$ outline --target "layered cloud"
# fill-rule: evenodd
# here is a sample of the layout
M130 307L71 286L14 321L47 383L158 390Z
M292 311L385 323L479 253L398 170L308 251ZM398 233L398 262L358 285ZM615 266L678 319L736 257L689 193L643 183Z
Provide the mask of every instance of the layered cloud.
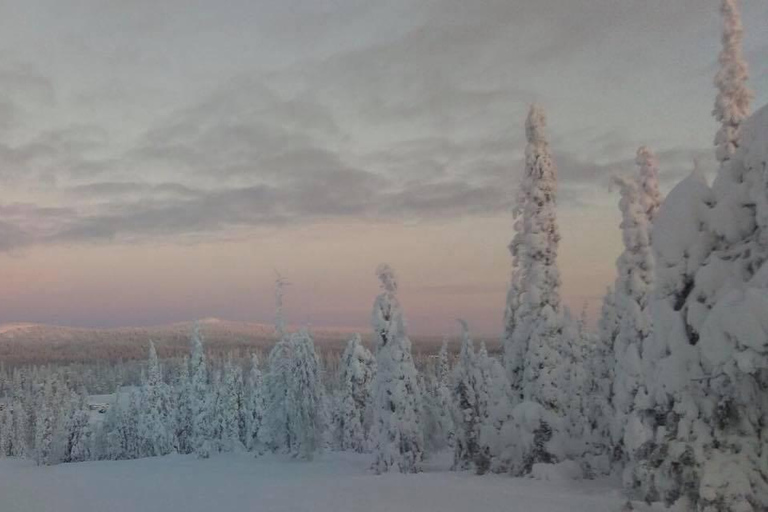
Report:
M691 169L694 157L710 168L708 109L711 85L699 75L716 58L717 11L694 0L652 5L597 0L506 1L401 0L373 7L349 0L323 6L305 1L294 7L271 1L257 8L249 2L234 2L213 10L208 2L73 2L68 10L58 1L49 10L21 9L10 17L19 29L0 36L0 42L21 48L14 61L0 62L0 179L7 193L0 198L0 251L37 244L229 237L260 227L353 218L367 222L445 222L465 216L504 214L512 206L524 148L522 124L528 104L538 100L550 107L553 148L560 168L562 208L586 208L608 202L608 176L632 171L635 147L645 143L656 147L662 164L662 178L668 186ZM748 31L750 52L765 47L764 35ZM767 12L763 3L745 2L750 19ZM765 70L757 64L757 90L767 90ZM691 62L681 62L673 47Z

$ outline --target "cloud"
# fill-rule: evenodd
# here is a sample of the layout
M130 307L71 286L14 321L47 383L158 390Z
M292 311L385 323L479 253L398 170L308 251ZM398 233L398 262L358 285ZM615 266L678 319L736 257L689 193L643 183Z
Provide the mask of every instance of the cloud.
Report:
M553 103L560 119L552 127L552 146L560 173L559 205L564 208L584 208L606 192L610 175L632 172L643 124L667 125L667 118L649 109L641 120L601 100L646 77L661 96L672 96L644 64L661 60L656 73L663 74L670 52L658 53L717 17L716 11L693 0L655 6L605 0L482 0L470 4L461 0L400 0L370 6L348 1L290 9L279 3L258 8L245 2L223 9L171 0L158 11L150 2L80 2L76 9L57 8L64 28L59 29L69 72L81 64L98 78L63 73L59 93L52 81L32 66L0 63L0 123L10 130L36 120L24 117L25 107L35 104L63 107L56 122L43 116L23 137L0 136L0 179L41 200L3 218L10 246L38 243L86 243L105 240L144 240L226 236L234 230L352 217L372 221L444 221L464 216L502 214L511 208L523 163L523 122L528 104L543 97ZM693 157L709 157L710 151L664 139L659 151L662 181L668 186L689 171ZM162 109L136 116L141 126L124 129L121 114L163 105ZM81 34L83 18L98 29ZM632 88L624 100L636 103ZM111 111L92 118L91 111Z

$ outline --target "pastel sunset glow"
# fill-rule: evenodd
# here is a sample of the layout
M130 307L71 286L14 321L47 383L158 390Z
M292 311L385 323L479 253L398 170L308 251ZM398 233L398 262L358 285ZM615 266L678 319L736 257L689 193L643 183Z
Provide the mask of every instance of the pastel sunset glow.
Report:
M273 285L276 269L293 284L286 290L286 313L292 324L369 328L371 305L379 286L373 270L384 260L398 271L408 326L417 334L456 334L454 318L465 318L478 334L500 334L511 260L507 247L513 233L511 212L523 164L525 114L533 101L546 105L552 148L559 171L558 221L562 238L559 256L565 302L578 314L585 302L594 318L606 286L613 282L620 247L618 193L609 189L609 177L633 171L636 147L647 143L658 153L664 191L692 170L694 158L707 173L715 172L713 139L717 126L706 107L712 103L720 19L709 1L683 0L671 2L452 0L382 2L231 2L54 0L16 3L3 11L4 28L0 33L0 273L0 322L32 322L93 327L155 325L210 316L269 323L274 315ZM758 105L768 101L768 37L764 27L768 3L744 0L745 50Z

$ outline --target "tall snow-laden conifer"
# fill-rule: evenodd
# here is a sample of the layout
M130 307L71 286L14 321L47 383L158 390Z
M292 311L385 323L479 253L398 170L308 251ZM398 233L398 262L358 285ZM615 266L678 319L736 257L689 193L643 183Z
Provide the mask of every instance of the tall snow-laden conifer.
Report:
M397 297L397 283L394 272L388 265L382 264L376 270L383 290L374 303L372 321L375 338L377 372L374 384L374 420L377 437L374 441L375 460L372 468L378 473L397 470L403 473L420 472L424 451L421 423L421 392L418 385L417 374L411 353L411 344L406 332L399 301Z
M651 322L649 308L650 295L653 285L654 262L650 242L649 220L646 207L642 202L642 192L635 180L615 178L615 182L619 186L621 197L619 204L622 215L621 227L624 250L617 260L618 275L615 286L615 299L619 322L613 349L615 356L612 402L615 417L612 432L613 443L617 448L616 453L623 453L632 460L639 459L651 440L650 427L642 421L638 408L647 409L645 382L641 358L644 340L651 334Z
M243 406L243 393L242 369L234 363L231 354L226 359L223 371L221 386L219 410L219 422L221 433L221 447L223 451L242 450L240 427L241 410Z
M191 390L190 397L192 416L192 444L194 452L201 458L206 458L210 455L212 448L212 403L211 390L209 386L205 355L203 345L203 336L199 324L195 324L191 339L192 351L190 361L190 386Z
M743 30L738 0L722 0L721 11L724 22L722 37L722 49L718 59L719 68L714 81L718 91L713 112L714 117L721 125L715 139L717 161L723 163L730 160L739 146L740 130L741 124L749 115L751 102L753 94L746 84L748 79L748 68L743 56Z
M279 339L270 352L267 363L268 370L264 379L264 395L266 407L265 418L258 434L260 443L268 449L274 452L292 453L296 434L292 429L294 425L291 420L289 414L291 395L294 349L291 338L285 331L285 322L283 310L284 287L288 284L283 277L278 274L275 284L275 300L276 304L275 331Z
M291 388L293 348L289 336L283 336L272 349L268 357L268 370L264 379L264 385L266 408L265 419L259 432L259 440L270 450L276 452L290 453L293 448L290 443L294 438L289 420L288 411L289 392Z
M259 434L265 421L266 409L264 384L263 377L259 364L259 360L257 354L251 355L251 369L248 378L247 408L246 406L247 419L246 423L247 427L246 444L246 448L260 454L263 449Z
M184 357L180 366L179 371L176 377L174 388L172 391L174 408L173 415L174 448L178 453L185 454L191 453L193 449L191 444L193 423L192 401L189 370L189 357Z
M546 118L542 108L534 104L530 110L526 123L527 146L525 152L525 167L518 207L521 226L512 242L513 252L520 257L521 285L520 302L515 315L514 343L525 349L519 352L524 353L521 389L523 400L536 402L556 413L560 413L564 408L565 393L558 387L559 373L567 370L563 355L564 351L562 335L563 321L560 300L560 276L556 260L560 237L556 220L557 169L550 153L546 132Z

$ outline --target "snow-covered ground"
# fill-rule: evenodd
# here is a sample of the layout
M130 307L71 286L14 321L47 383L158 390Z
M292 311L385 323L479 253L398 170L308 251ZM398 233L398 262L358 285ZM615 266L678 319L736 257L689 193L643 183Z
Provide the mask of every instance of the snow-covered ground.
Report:
M453 512L619 512L625 502L617 488L606 481L541 481L493 475L479 476L469 473L454 473L446 470L447 459L432 463L424 473L412 475L391 474L379 476L369 473L370 456L343 453L330 453L317 457L313 462L302 462L274 456L255 459L246 453L221 455L201 461L193 456L171 456L128 461L91 462L38 467L28 460L0 459L0 511L5 512L166 512L174 510L189 512L257 511L262 512L384 512ZM635 511L659 510L634 502Z

